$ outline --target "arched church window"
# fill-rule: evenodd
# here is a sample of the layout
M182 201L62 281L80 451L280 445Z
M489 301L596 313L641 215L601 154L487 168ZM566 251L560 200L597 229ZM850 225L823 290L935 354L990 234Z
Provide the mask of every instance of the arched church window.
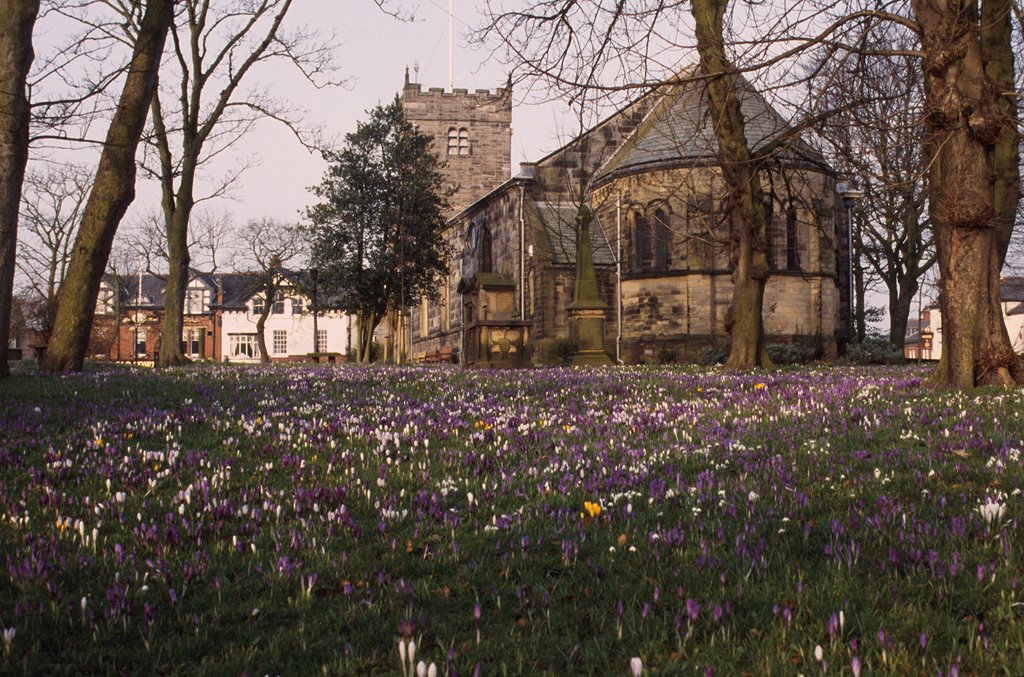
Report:
M787 210L786 219L786 238L787 270L794 271L800 269L799 252L799 244L797 214L796 206L791 203Z
M458 131L458 155L463 156L469 156L471 148L468 129L464 128L460 128Z
M774 243L775 241L775 226L773 216L773 205L771 197L767 197L764 201L763 205L766 233L765 237L766 257L768 266L770 270L775 270L778 266Z
M481 229L478 247L478 256L479 272L493 272L492 249L492 236L489 228L485 226Z
M668 267L672 240L668 217L663 209L656 209L654 215L654 227L653 258L652 262L654 270L666 270Z
M448 128L447 141L447 155L457 155L459 152L459 130L454 127Z
M633 250L634 254L633 265L634 269L640 271L646 270L651 267L653 260L652 234L649 221L645 215L639 212L634 214L634 222L633 235L634 245Z

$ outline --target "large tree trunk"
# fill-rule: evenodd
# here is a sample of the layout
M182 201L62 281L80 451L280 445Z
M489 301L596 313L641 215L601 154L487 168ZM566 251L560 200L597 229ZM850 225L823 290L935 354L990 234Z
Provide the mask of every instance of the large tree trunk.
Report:
M373 356L372 351L374 331L385 314L374 310L361 309L357 311L357 330L356 353L356 361L363 364L371 362Z
M190 256L187 239L188 235L188 224L192 207L189 201L179 199L177 207L166 222L169 267L167 280L161 338L159 366L163 367L183 364L189 361L180 348L183 326L184 303L190 271Z
M729 0L692 0L691 9L696 25L697 45L702 73L707 76L706 89L715 133L719 148L719 160L728 190L732 232L730 257L734 287L733 296L726 324L732 341L726 366L735 369L771 366L765 344L762 312L765 287L768 275L767 234L759 172L754 165L745 134L745 125L738 94L738 76L728 60L724 50L723 19Z
M39 8L39 0L5 0L0 7L0 379L9 376L7 349L10 335L18 225L22 185L28 157L30 109L26 91L26 79L34 57L32 42L33 30Z
M977 0L913 0L912 5L920 25L924 54L928 140L932 155L931 204L941 281L940 303L943 317L943 354L933 381L940 385L964 388L988 384L1010 384L1024 381L1024 371L1006 332L1000 305L1000 276L1019 198L1019 159L1017 155L1017 111L1013 96L1014 57L1011 44L1010 0L986 0L980 16Z
M151 103L152 117L161 171L162 208L168 248L168 273L162 322L159 366L163 367L179 365L189 362L181 348L180 338L183 330L184 303L189 275L190 257L188 246L188 229L191 213L194 206L193 191L198 154L196 150L195 132L191 124L183 124L183 132L185 139L179 187L175 192L174 178L177 171L175 167L162 111L159 92L155 92Z
M889 296L889 313L890 321L889 342L902 351L905 345L907 329L913 298L919 289L916 279L912 280L904 280L898 291L891 289Z
M77 371L82 368L94 314L97 295L116 230L135 194L135 154L155 87L164 44L174 13L174 0L148 0L121 97L107 134L93 186L85 208L66 277L61 289L54 331L41 367L51 371Z
M269 289L264 292L266 296L262 312L257 320L256 327L257 339L258 347L260 351L260 363L267 364L271 363L270 353L267 347L265 333L265 327L266 321L272 311L273 303L273 299L276 294L274 289Z

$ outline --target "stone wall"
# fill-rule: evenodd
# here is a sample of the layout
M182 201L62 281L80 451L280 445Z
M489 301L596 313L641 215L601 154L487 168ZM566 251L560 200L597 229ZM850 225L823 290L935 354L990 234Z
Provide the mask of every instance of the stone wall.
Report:
M423 91L421 85L406 81L402 93L402 102L406 117L422 132L433 136L435 153L448 164L444 170L450 184L458 190L451 198L452 210L447 216L453 216L481 198L509 178L511 169L511 90L500 88L494 91L455 89L449 92L441 88L433 88ZM449 132L455 133L454 146L449 147Z

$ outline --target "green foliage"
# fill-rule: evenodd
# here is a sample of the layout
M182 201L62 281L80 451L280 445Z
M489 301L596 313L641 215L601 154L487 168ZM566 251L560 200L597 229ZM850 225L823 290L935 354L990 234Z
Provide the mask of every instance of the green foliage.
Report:
M17 630L0 654L0 674L398 674L398 638L415 638L418 660L437 663L440 674L579 674L627 675L630 657L642 657L645 674L823 674L849 674L853 656L868 674L1022 674L1018 523L1024 511L1020 441L1024 391L999 390L962 393L927 389L922 369L797 369L743 374L692 368L485 370L210 365L159 371L107 366L72 377L20 377L0 382L0 552L0 631Z
M657 364L664 365L676 364L679 360L679 356L676 350L668 347L663 347L658 350L657 357Z
M448 202L440 163L431 148L431 137L420 133L406 119L399 98L371 110L367 121L359 123L356 131L347 135L342 150L324 154L330 165L320 184L311 189L321 201L307 210L312 266L318 270L322 297L337 299L339 306L350 312L361 311L374 327L388 310L402 306L432 292L434 279L447 272L448 249L442 238Z
M704 366L711 366L724 364L728 357L728 352L716 346L707 346L702 348L698 354L697 364Z
M568 362L575 352L575 347L571 341L567 338L556 338L550 341L547 346L545 352L551 360L559 364Z
M815 349L800 343L782 343L770 345L767 349L768 355L772 362L777 365L789 365L804 364L812 361L815 357Z
M901 350L883 338L868 337L861 343L850 344L846 353L849 360L856 364L869 365L889 365L902 363L905 359Z

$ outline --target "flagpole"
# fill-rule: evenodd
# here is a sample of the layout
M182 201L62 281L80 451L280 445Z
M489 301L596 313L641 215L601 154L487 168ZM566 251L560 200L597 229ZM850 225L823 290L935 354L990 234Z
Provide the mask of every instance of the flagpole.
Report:
M449 0L448 18L449 38L449 90L454 90L453 64L453 0Z

